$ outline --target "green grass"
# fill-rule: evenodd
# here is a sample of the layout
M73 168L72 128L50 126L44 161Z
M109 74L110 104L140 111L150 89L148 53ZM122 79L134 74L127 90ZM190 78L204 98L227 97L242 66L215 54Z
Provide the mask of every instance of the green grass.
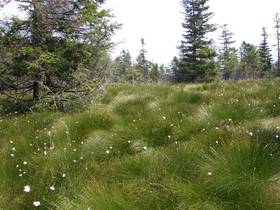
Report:
M22 110L7 113L7 108L3 107L0 118L0 210L11 210L49 209L58 210L145 210L149 209L154 210L172 209L179 210L280 210L280 88L280 80L274 80L234 82L217 82L208 84L186 85L145 85L141 86L115 85L108 87L100 101L89 106L87 110L76 113L41 112L20 114ZM23 191L27 184L32 190L28 193ZM40 201L40 207L33 206L33 201Z

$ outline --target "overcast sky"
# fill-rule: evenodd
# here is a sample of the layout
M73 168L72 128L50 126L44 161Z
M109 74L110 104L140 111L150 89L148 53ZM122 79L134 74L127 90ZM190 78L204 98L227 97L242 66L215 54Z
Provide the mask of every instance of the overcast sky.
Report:
M181 5L181 0L107 0L105 7L112 10L115 15L115 20L123 24L122 28L114 37L114 41L119 43L115 48L112 54L114 56L118 55L123 49L130 51L134 59L137 55L141 46L140 39L144 38L147 44L146 48L148 52L148 58L155 62L168 64L173 57L178 54L177 46L179 45L182 35L182 29L181 24L183 21L183 9ZM214 12L214 16L212 22L219 25L228 24L230 30L234 33L234 37L237 48L243 40L257 45L259 44L262 27L267 27L270 38L270 45L275 45L275 33L273 29L275 13L280 13L280 0L209 0L210 11ZM0 12L0 17L6 15L16 12L16 5L11 4ZM220 30L211 36L217 40Z
M115 41L120 43L115 49L114 56L124 49L128 49L135 58L139 51L140 47L140 40L143 36L147 43L146 48L148 52L148 57L155 62L167 64L178 52L177 47L181 40L182 30L181 24L183 20L181 0L107 0L106 7L111 9L115 15L117 21L123 24L122 30L120 30L114 38ZM273 27L274 13L280 13L280 0L209 0L210 10L215 13L212 22L220 25L224 24L228 24L230 29L234 34L234 38L238 47L243 40L257 45L259 44L262 27L267 27L270 38L270 45L275 44L275 40ZM213 38L217 37L219 33L214 33Z

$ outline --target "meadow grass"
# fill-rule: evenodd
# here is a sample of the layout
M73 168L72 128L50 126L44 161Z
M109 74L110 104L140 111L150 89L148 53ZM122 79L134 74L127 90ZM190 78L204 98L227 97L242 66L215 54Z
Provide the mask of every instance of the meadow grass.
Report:
M47 111L23 114L15 110L8 113L3 111L0 118L0 209L7 210L51 209L56 210L150 210L172 209L181 210L185 209L196 210L280 210L280 98L279 79L273 80L233 82L217 82L206 84L186 85L188 84L172 85L165 84L132 86L128 85L113 85L108 87L100 101L90 105L86 111L67 113L59 113ZM40 201L39 207L34 206L34 201ZM25 192L26 186L31 189Z

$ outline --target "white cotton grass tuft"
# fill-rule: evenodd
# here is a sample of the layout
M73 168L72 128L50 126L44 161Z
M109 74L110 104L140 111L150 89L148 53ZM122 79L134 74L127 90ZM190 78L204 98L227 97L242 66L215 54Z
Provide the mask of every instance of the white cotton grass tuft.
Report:
M28 193L32 190L31 189L29 185L25 185L24 188L24 190L23 191L27 193Z
M41 205L40 201L34 201L33 204L35 207L39 207Z

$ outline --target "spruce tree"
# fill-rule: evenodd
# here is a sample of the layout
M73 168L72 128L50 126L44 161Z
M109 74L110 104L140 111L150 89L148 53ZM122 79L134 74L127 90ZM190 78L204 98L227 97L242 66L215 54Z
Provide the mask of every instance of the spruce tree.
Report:
M263 78L264 76L269 74L271 70L272 66L272 61L271 48L270 50L267 38L268 40L268 35L265 28L264 29L263 27L261 37L262 35L262 41L260 45L258 50L260 62L260 77Z
M214 73L215 67L215 63L214 58L216 54L214 50L211 47L212 40L207 38L207 34L215 30L214 25L209 23L213 13L209 12L209 6L207 6L208 0L183 0L182 2L185 12L185 19L182 25L184 29L183 39L180 46L181 56L180 66L176 77L178 82L185 82L183 81L192 82L205 81Z
M240 71L238 77L238 79L256 79L258 78L258 74L260 67L260 63L259 54L257 48L258 47L252 44L244 42L242 42L240 49Z
M236 55L237 51L237 50L231 45L235 43L235 41L233 41L233 33L229 31L226 24L222 26L222 33L220 37L221 45L221 47L218 58L219 60L220 68L222 72L223 79L227 80L231 78L233 75L238 60Z
M142 45L139 55L137 56L136 63L137 61L136 67L142 72L144 77L144 81L148 81L149 77L149 68L150 64L148 60L146 58L147 50L146 52L144 45L145 47L145 41L142 37L141 42L141 47Z
M123 50L119 56L115 59L116 67L116 77L119 78L125 78L130 71L132 67L131 55L130 55L129 51L127 51Z
M158 64L157 63L153 63L152 62L151 67L149 74L150 79L154 82L158 82L158 81L160 78L160 69Z
M25 14L25 18L20 18L14 17L6 21L0 22L0 43L2 43L1 50L5 48L2 52L5 62L0 62L0 86L4 86L3 90L8 91L21 91L23 96L21 99L31 96L33 102L37 103L48 96L68 92L69 94L74 92L79 93L91 91L87 82L98 81L100 78L88 77L94 75L101 75L95 71L101 59L108 54L107 50L112 46L111 37L119 25L111 21L111 14L102 8L103 0L88 0L84 1L66 0L15 0L18 4L20 8ZM3 5L9 1L0 1ZM61 98L61 94L57 99Z
M180 73L180 67L179 69L180 63L180 59L177 56L173 57L173 58L170 63L170 68L169 66L170 71L169 73L171 76L173 81L180 81L181 74Z

